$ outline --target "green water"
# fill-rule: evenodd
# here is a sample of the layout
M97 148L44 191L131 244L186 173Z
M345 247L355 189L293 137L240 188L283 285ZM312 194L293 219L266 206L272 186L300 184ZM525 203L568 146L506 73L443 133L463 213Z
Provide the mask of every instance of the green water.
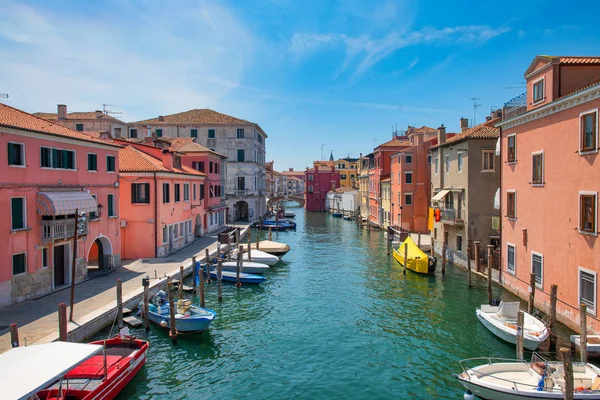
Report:
M450 374L459 371L458 359L480 356L514 357L514 347L497 339L476 320L474 308L487 301L487 288L484 280L474 277L474 288L468 289L466 274L463 270L449 266L444 277L439 270L432 278L409 272L405 276L398 264L387 256L382 232L360 230L355 223L319 213L304 214L303 209L292 209L296 212L297 232L274 233L273 240L288 243L292 249L268 275L268 281L257 287L247 285L238 290L232 285L224 284L223 303L216 302L216 284L207 287L207 306L219 314L209 331L201 335L181 337L176 345L172 344L166 332L153 325L147 336L142 330L133 332L151 342L146 366L121 394L119 399L227 399L334 399L341 398L364 399L444 398L461 399L464 391ZM495 288L496 297L511 298Z

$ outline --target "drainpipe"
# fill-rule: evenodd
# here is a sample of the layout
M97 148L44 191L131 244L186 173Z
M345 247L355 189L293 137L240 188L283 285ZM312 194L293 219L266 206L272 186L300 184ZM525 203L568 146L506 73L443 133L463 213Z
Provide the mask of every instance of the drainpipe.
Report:
M155 245L154 243L155 251L155 258L159 257L158 256L157 244L158 236L158 230L157 209L158 209L157 202L157 194L158 190L156 172L153 173L154 185L154 210L155 240Z

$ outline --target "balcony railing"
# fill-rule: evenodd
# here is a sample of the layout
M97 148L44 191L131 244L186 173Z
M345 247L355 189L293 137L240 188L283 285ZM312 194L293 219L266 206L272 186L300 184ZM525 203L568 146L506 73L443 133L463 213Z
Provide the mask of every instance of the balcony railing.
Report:
M74 228L75 222L74 218L72 219L50 220L42 220L42 242L50 242L57 239L62 239L72 237L74 233ZM88 232L88 221L86 220L83 232L78 233L81 235L86 235Z
M527 110L527 93L525 92L520 95L510 100L504 104L503 111L503 120L507 120L513 118L526 112Z
M458 209L448 208L444 208L446 209L441 209L441 213L440 217L443 222L452 224L456 225L460 225L464 224L462 213L462 210Z

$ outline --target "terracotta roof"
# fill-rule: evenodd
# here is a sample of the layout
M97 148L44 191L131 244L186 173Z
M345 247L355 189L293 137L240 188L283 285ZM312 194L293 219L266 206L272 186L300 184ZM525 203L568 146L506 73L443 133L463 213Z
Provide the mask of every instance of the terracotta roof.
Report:
M497 122L502 121L500 117L496 118L493 118L490 120L478 125L464 132L457 134L450 138L447 138L445 142L440 145L435 145L430 148L433 149L450 145L470 139L497 139L500 134L500 129L494 126Z
M96 143L100 143L108 146L119 147L121 146L112 144L81 132L76 131L54 123L17 109L0 103L0 126L30 131L79 140Z
M559 59L560 64L600 64L600 57L596 56L591 57L585 56L560 56Z
M171 138L169 137L163 137L156 140L166 141L170 143L170 148L174 151L182 153L205 153L207 152L215 154L224 158L228 157L215 151L209 149L195 142L194 138L188 137Z
M437 132L437 129L425 126L423 126L419 128L413 128L411 132L414 133L426 133Z
M391 178L385 178L387 179L382 179L381 182L391 182Z
M572 95L582 91L590 88L596 86L600 85L600 80L596 80L596 81L571 92L568 93L553 100L555 101Z
M180 168L173 168L172 171L164 167L162 160L160 160L129 145L119 150L119 172L161 172L182 174L200 176L206 176L205 174L184 165Z
M399 137L395 137L395 138L389 141L379 145L375 148L386 147L396 147L411 146L412 144L410 140L406 139L400 139Z
M105 118L113 120L116 122L124 123L122 121L112 116L107 114L103 114L101 118L96 118L96 111L92 112L75 112L67 113L67 120L96 120L100 119ZM32 114L40 118L48 120L58 120L58 115L55 113L50 113L38 112Z
M358 190L351 187L346 186L342 186L332 191L334 193L343 193L352 191L356 191Z

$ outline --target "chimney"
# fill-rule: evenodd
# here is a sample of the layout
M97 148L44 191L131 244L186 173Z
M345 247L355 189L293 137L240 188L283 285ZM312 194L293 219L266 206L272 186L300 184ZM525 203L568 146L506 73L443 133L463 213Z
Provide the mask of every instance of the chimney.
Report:
M498 109L492 114L494 118L501 118L502 116L502 109Z
M150 137L144 137L144 139L143 143L147 145L154 146L155 146L154 138L149 136Z
M103 117L103 112L100 110L95 110L95 117L98 118L98 119Z
M469 124L468 119L463 117L464 118L460 118L460 124L461 132L468 130L468 126Z
M446 129L443 124L438 128L438 145L445 143L446 139Z
M160 115L158 116L158 120L162 122L163 120L164 122L164 116Z
M490 122L488 121L492 120L492 116L486 116L486 122Z
M424 139L423 134L414 134L412 137L413 141L414 140L413 144L417 146L421 146L423 143Z
M291 166L289 169L290 172L293 172L294 170Z
M100 139L105 140L110 140L111 138L108 131L100 131L99 134Z
M173 170L173 153L168 149L163 149L162 152L162 156L163 166L167 169L171 171Z
M363 153L362 152L359 154L359 158L362 158L363 157Z
M67 116L67 106L63 104L58 104L57 109L58 109L57 111L58 119L61 120L66 120Z

